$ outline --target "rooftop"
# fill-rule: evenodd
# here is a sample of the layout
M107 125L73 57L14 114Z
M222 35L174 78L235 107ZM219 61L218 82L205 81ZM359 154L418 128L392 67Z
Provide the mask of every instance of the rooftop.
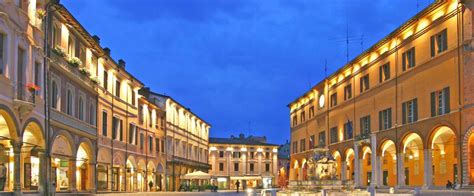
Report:
M278 146L280 145L267 143L266 138L265 136L253 136L251 135L247 137L246 138L244 134L240 134L239 137L232 136L229 138L220 138L210 137L209 139L209 143L212 144L232 144L251 145L272 146Z

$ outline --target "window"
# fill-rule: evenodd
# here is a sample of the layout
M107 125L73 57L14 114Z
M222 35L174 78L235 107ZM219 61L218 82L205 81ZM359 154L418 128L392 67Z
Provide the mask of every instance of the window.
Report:
M165 147L164 149L165 144L165 140L163 139L161 143L161 152L164 153Z
M370 119L370 115L366 116L365 116L361 118L360 117L360 122L361 134L367 134L371 132L371 126Z
M348 121L348 122L344 124L344 140L352 139L353 137L353 127L352 123L353 125L352 121Z
M270 171L270 164L266 163L268 164L265 164L265 171L268 172Z
M309 145L309 149L313 149L315 147L314 143L315 135L311 135L310 138Z
M4 48L6 48L5 38L6 36L4 34L0 33L0 74L3 74L3 72L6 60L5 59Z
M83 61L83 66L87 65L85 64L86 62L86 53L84 45L81 43L79 43L79 52L78 57L81 61L82 63Z
M157 137L155 140L155 148L157 149L155 149L157 153L160 152L160 141Z
M330 98L330 103L331 107L333 107L337 105L337 93L333 93Z
M239 152L233 152L233 158L240 158L241 157L241 153Z
M252 163L250 163L249 168L251 169L249 169L252 173L254 170L254 164Z
M325 135L326 137L325 131L323 131L319 133L319 147L324 147L326 142L325 143L326 138Z
M390 63L388 63L390 62L386 63L379 67L379 82L381 83L390 79Z
M113 117L112 125L113 123L112 132L112 138L116 140L122 141L122 131L123 129L122 120L116 117Z
M305 145L305 139L301 139L300 142L300 152L304 152L306 150Z
M337 127L332 127L330 130L330 142L332 143L336 143L338 140L338 136Z
M107 136L107 126L108 116L106 111L104 110L102 114L102 134L103 136Z
M235 172L239 171L239 164L238 163L234 163L234 170Z
M152 111L150 107L148 110L149 111L148 116L148 121L149 127L152 127L153 124L152 119L153 121L152 115Z
M136 98L136 94L134 90L130 87L131 91L131 104L135 106Z
M34 81L35 85L40 86L42 85L40 83L41 79L40 81L41 73L41 64L38 62L36 62L34 68ZM39 93L39 91L36 91L36 95L40 94ZM0 64L1 66L1 61Z
M434 116L446 114L450 112L450 91L449 87L447 87L441 90L432 92L431 95L431 116L434 117Z
M352 98L352 85L350 84L344 87L344 100L347 100Z
M219 171L224 171L224 163L219 163Z
M445 29L435 35L431 36L431 57L433 57L437 54L439 54L447 50L448 46L447 45L447 29Z
M368 74L360 78L360 91L361 93L368 90L370 88L369 83L369 76Z
M379 112L379 130L384 130L388 129L392 127L392 113L391 108L389 108L384 110L383 110Z
M309 109L309 118L315 117L314 116L314 106L311 106Z
M94 104L90 104L89 111L89 124L94 125L96 124L96 108Z
M265 157L266 159L270 159L270 153L269 152L265 152Z
M254 152L250 152L250 159L253 159L254 157Z
M53 48L57 46L60 46L61 44L61 31L59 25L54 25L53 28L53 32L52 30L53 36Z
M74 51L75 53L75 45L74 40L72 36L69 36L68 39L68 54L70 58L74 57L75 56Z
M108 72L105 70L103 73L103 89L104 87L107 91L108 89Z
M66 113L69 115L73 115L73 94L71 90L69 88L67 91L66 108Z
M411 123L416 122L418 118L417 103L417 98L416 98L409 101L402 103L402 124Z
M130 123L129 126L129 132L128 137L129 135L128 142L131 144L136 144L136 125L132 123Z
M143 113L144 115L143 105L139 105L138 110L138 116L139 124L143 124L144 120Z
M296 113L293 117L293 126L296 126L297 124L297 117Z
M300 119L301 117L301 122L302 124L305 120L305 112L303 112L305 111L301 112Z
M121 82L118 80L116 80L115 92L115 96L120 97Z
M219 157L222 158L224 157L224 151L219 151Z
M79 97L78 104L78 117L80 120L84 120L85 118L84 114L85 115L84 111L86 109L84 108L85 106L84 101L82 97Z
M297 146L297 141L294 141L293 144L293 152L294 154L299 152L298 151L297 149L299 148L297 148L298 144Z
M402 67L403 71L407 71L406 70L414 67L415 65L415 48L413 47L402 53Z
M143 150L144 148L144 134L142 133L140 133L140 150Z
M55 80L53 80L52 82L51 99L51 104L54 109L60 109L58 108L58 104L59 92L58 91L59 89Z
M149 151L152 152L153 150L153 144L152 146L153 141L153 137L151 136L147 137L149 138L148 145L149 147Z

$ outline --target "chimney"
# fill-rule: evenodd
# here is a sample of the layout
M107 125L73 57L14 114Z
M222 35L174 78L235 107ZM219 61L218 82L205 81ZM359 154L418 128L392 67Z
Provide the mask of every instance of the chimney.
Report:
M103 49L106 54L106 55L110 56L111 51L110 48L106 47L104 48Z
M118 62L119 67L123 68L124 70L125 68L126 63L123 59L119 59Z
M94 41L98 44L100 44L100 40L99 36L95 35L92 36L93 40L96 40Z

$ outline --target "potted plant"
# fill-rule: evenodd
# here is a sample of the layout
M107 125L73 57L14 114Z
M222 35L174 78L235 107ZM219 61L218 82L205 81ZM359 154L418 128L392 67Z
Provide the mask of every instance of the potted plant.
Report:
M96 85L98 85L99 81L100 80L96 77L90 77L91 82Z
M41 88L37 85L32 83L28 84L27 83L27 88L30 93L35 94L35 92L39 91L40 89Z
M82 75L90 77L88 76L90 76L90 72L86 69L88 68L82 67L78 69L80 70L79 71Z
M52 50L52 52L53 52L57 55L63 57L63 58L66 57L66 54L64 50L59 46L55 46Z
M73 67L77 67L76 68L82 65L82 63L80 59L76 57L73 57L68 60L68 64Z

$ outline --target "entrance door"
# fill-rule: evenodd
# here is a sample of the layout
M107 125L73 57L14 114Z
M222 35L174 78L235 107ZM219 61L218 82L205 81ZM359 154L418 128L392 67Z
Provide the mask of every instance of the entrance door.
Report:
M405 185L409 185L409 168L405 168Z
M384 170L386 171L383 171L383 184L384 186L388 186L388 171Z
M86 185L88 181L87 170L87 164L83 169L82 167L80 172L81 172L80 176L81 174L81 189L82 191L86 191L87 189L86 190Z

